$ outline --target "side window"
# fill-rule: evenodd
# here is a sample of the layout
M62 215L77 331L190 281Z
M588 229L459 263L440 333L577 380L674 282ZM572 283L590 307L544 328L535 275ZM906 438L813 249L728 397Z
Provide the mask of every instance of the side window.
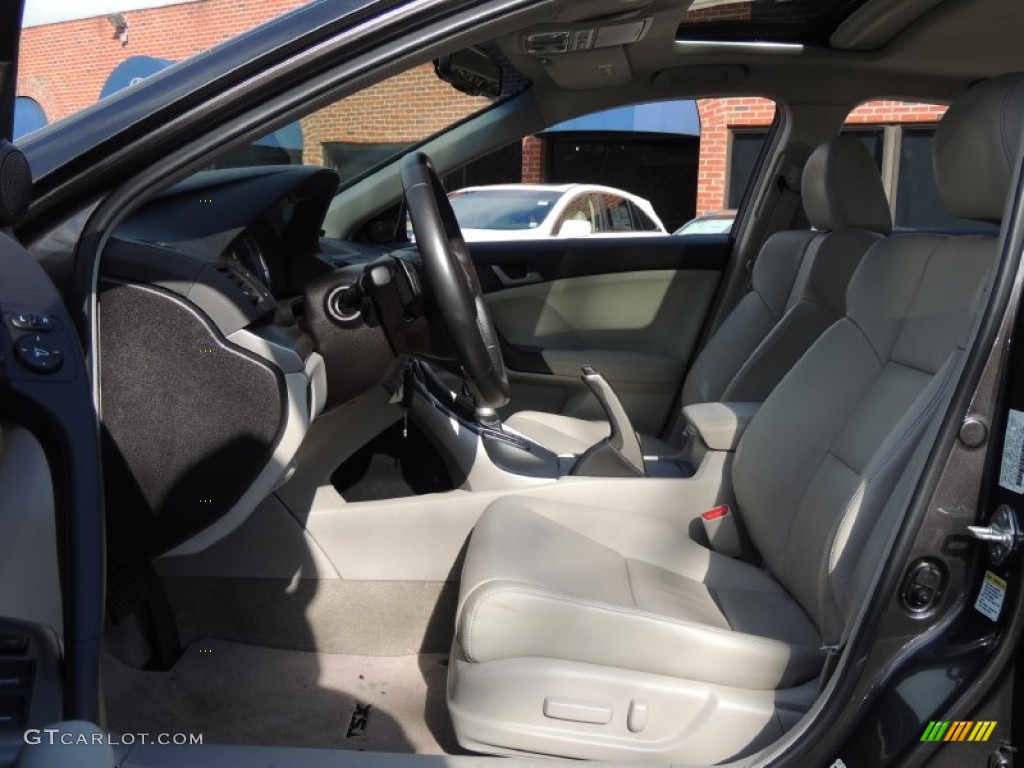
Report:
M562 195L559 186L569 184L599 185L616 191L614 203L600 200L572 200L567 210L557 203L565 216L543 227L550 236L558 236L566 220L589 222L590 232L657 232L707 234L728 233L755 170L765 138L776 116L776 105L768 99L748 97L648 102L600 111L558 123L446 173L443 182L449 192L494 185L520 185L535 195L540 184L545 194ZM376 165L384 155L401 150L400 142L415 140L390 130L375 130L356 140L341 135L322 145L323 161L354 175ZM419 86L412 73L395 84L395 99ZM454 116L466 114L461 103L444 109ZM570 229L579 237L588 224L573 224ZM651 205L635 205L630 198L638 198ZM303 136L311 132L304 123Z
M603 199L608 220L608 231L615 232L629 232L634 230L632 217L630 213L628 201L624 198L613 195L604 195Z
M982 222L959 219L948 212L942 202L935 182L932 161L935 132L935 126L905 127L900 133L899 161L894 184L895 199L894 222L897 229L931 229L961 231L976 231L992 229L992 225Z
M633 219L633 228L638 231L651 231L655 232L660 231L659 227L645 212L632 202L630 200L629 204L630 212Z
M603 231L601 219L601 212L595 196L591 194L582 194L571 200L556 221L551 234L555 236L570 237L577 237Z
M736 214L753 179L766 141L777 112L775 103L768 99L757 97L729 97L731 98L701 100L701 139L700 172L698 180L697 216L681 228L674 230L676 234L693 235L728 234L732 229Z
M936 127L946 110L946 105L883 100L864 103L853 110L847 117L843 132L854 135L861 139L872 153L879 168L893 214L894 226L897 231L981 231L991 229L989 224L958 219L945 209L934 180L932 154Z
M727 181L727 192L723 208L732 209L738 208L752 176L768 135L768 127L732 129L731 133L730 145L729 171Z

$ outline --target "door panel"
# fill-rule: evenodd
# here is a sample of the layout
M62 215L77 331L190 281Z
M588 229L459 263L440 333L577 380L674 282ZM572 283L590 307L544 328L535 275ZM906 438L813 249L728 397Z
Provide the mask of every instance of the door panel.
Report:
M512 386L512 399L504 415L530 409L594 419L604 415L579 378L580 366L591 365L604 374L617 391L638 430L658 434L666 422L690 362L732 245L728 237L682 238L667 236L593 240L567 240L474 244L471 248L496 326L502 338ZM509 285L508 278L529 274L530 283Z

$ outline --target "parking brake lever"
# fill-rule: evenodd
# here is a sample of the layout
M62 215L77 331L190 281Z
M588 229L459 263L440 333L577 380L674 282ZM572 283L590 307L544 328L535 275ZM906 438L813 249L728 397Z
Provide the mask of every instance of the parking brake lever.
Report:
M622 404L614 390L604 377L590 366L581 368L583 381L601 404L610 425L610 435L586 451L573 468L570 474L590 476L644 476L646 472L640 441Z

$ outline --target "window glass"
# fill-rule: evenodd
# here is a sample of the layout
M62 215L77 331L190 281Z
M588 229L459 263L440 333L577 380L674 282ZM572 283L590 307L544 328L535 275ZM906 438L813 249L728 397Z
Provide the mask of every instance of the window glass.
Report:
M560 196L559 192L530 189L469 189L449 193L449 198L461 229L517 230L534 229L540 226L549 215Z
M556 236L561 234L563 225L568 221L579 221L589 223L592 234L603 230L600 210L595 196L588 194L578 196L568 204L554 226L552 234Z
M727 203L724 207L733 209L738 208L746 189L749 184L768 134L768 128L753 130L735 130L732 134Z
M993 229L991 224L960 219L948 212L941 200L934 178L932 155L935 132L935 127L903 127L901 139L898 176L896 189L895 226L899 229L911 229L969 231Z
M883 164L884 140L884 128L851 128L847 127L842 130L842 134L854 137L860 140L865 146L874 160L877 167L881 172Z
M635 229L639 231L659 231L658 225L641 209L633 203L629 202L630 211L632 215Z
M514 183L521 181L523 161L523 144L516 142L488 154L444 176L443 183L447 190L457 190L465 187L472 186Z
M586 183L599 184L628 192L648 201L669 230L696 216L698 181L700 170L700 137L664 134L595 131L590 133L542 133L546 152L546 181L554 183Z
M761 41L827 45L831 34L864 0L694 0L688 7L677 30L678 40Z
M131 86L191 56L205 55L214 47L299 5L302 1L255 3L231 2L218 3L214 13L199 6L213 3L171 2L164 0L126 0L123 4L112 0L25 0L19 51L17 97L30 97L44 105L48 121L58 121L82 111L99 100Z
M491 107L495 102L488 97L465 95L437 77L432 62L411 68L320 109L255 141L252 145L224 154L213 166L219 168L274 164L307 164L334 168L341 177L342 188L375 168L393 160L420 143ZM517 175L522 167L522 146L517 143L500 149L457 170L447 177L448 189L507 181L507 175ZM502 98L508 98L530 84L503 59L498 58L505 70Z
M608 219L608 230L614 232L628 232L634 229L630 213L628 201L621 197L613 195L604 195L603 198Z
M48 121L44 111L37 101L31 98L18 96L15 101L14 110L13 137L15 140L45 126Z

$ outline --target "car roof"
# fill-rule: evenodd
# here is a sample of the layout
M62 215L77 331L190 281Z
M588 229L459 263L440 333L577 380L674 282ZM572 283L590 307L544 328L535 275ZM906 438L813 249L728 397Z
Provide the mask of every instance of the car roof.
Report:
M532 34L589 27L598 36L619 20L604 18L622 8L619 0L597 0L583 4L560 3L548 21L523 28L496 40L501 52L531 83L546 124L552 125L585 113L622 104L692 96L763 95L783 102L853 105L876 98L908 98L946 102L979 79L1024 69L1024 46L1019 46L1019 30L1024 28L1024 4L1017 0L854 0L823 0L789 4L749 3L737 0L642 0L630 4L633 19L645 20L638 39L617 49L623 54L612 69L595 65L594 51L575 51L554 55L531 53L525 42ZM772 13L786 5L794 9L820 6L821 14L810 14L809 26L759 24L715 24L683 23L689 13L729 12L749 6L751 15ZM607 50L609 62L617 51ZM827 36L820 32L828 22Z
M635 199L644 199L628 191L600 185L581 183L551 184L528 184L512 183L510 184L478 185L455 190L449 194L497 190L515 190L545 192L556 192L560 194L571 192L595 192L625 196Z

